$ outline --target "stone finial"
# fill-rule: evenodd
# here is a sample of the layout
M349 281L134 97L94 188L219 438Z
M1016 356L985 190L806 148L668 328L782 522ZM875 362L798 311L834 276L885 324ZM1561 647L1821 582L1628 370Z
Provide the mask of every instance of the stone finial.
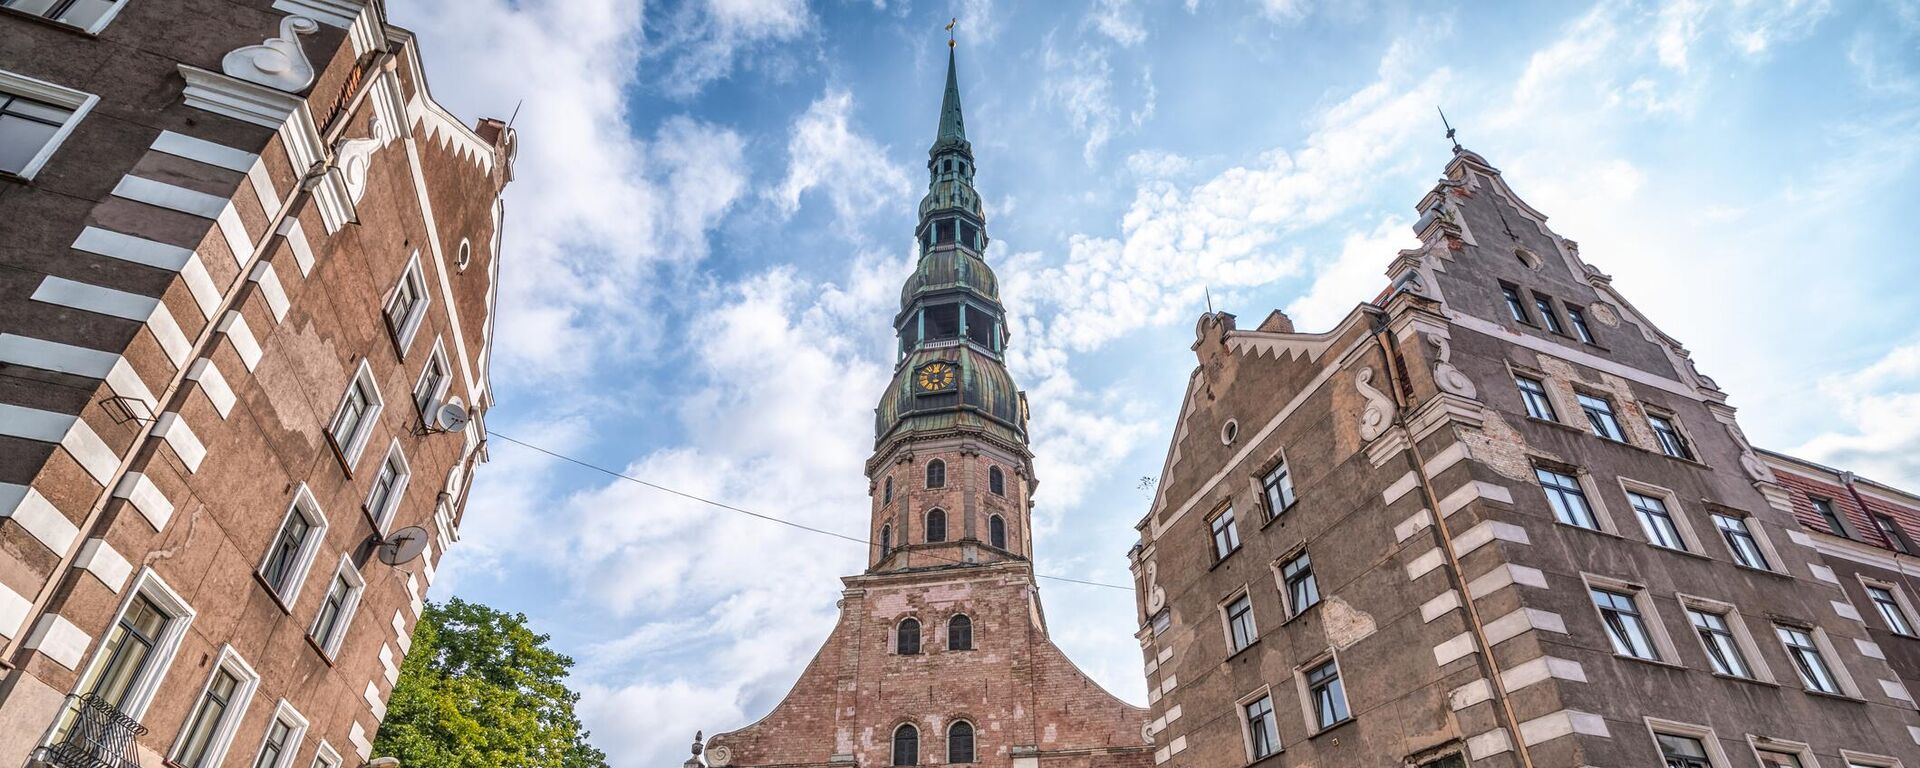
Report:
M281 20L279 37L265 39L261 44L241 47L226 54L222 61L222 71L230 76L290 93L299 93L311 87L317 72L307 58L297 36L311 34L319 30L319 22L304 16L290 15Z

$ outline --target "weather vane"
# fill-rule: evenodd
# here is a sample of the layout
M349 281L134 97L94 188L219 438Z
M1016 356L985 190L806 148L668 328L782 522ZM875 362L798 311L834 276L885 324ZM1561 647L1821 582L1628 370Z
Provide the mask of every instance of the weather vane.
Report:
M1455 137L1456 131L1447 120L1443 109L1436 107L1446 129L1445 137L1452 142L1454 150L1457 152L1463 149Z
M955 45L954 31L957 24L957 17L950 19L949 23L945 28L949 33L949 46L951 50Z

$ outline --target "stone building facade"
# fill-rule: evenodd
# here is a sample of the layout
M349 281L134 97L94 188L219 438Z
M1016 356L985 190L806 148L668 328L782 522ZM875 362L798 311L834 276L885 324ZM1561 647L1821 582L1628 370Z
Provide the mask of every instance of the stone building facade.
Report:
M0 765L341 768L365 763L438 560L455 538L470 474L485 457L483 418L492 401L487 375L504 188L511 176L514 133L497 120L468 127L432 100L413 35L388 24L380 0L20 0L0 3L0 321Z
M1249 329L1224 312L1201 316L1194 345L1197 358L1157 491L1133 554L1157 763L1172 766L1665 766L1700 768L1920 765L1919 721L1903 655L1862 610L1861 580L1837 576L1824 538L1801 530L1807 512L1797 480L1746 442L1724 392L1565 239L1480 155L1457 147L1439 182L1417 205L1420 247L1401 252L1388 265L1389 288L1325 333L1302 333L1279 311Z
M705 755L710 766L859 766L971 764L1009 768L1126 768L1149 765L1145 711L1114 698L1076 668L1050 640L1032 563L1030 500L1037 483L1028 446L1026 399L1004 367L1002 356L1009 338L995 275L984 259L988 238L950 50L940 128L929 158L930 188L919 209L920 261L902 289L901 309L894 319L900 342L897 369L877 408L876 449L866 466L871 497L869 568L844 580L839 622L785 699L757 723L709 739Z

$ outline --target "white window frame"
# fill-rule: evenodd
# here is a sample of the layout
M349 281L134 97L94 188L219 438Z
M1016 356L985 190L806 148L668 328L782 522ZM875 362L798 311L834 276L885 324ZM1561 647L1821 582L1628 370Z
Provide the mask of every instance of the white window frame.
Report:
M1277 590L1280 596L1285 616L1283 624L1324 602L1325 596L1319 585L1318 572L1314 570L1311 555L1303 544L1277 558L1270 564ZM1312 604L1304 607L1295 605L1291 591L1286 579L1285 568L1294 561L1303 557L1308 560L1308 571L1313 582L1315 599Z
M1249 763L1281 754L1285 751L1285 742L1280 733L1277 702L1269 685L1264 685L1236 701L1235 712L1243 738L1243 749ZM1264 697L1268 700L1274 727L1274 739L1273 750L1268 755L1255 756L1253 745L1252 731L1248 720L1246 708Z
M1624 538L1615 523L1590 472L1583 466L1570 466L1559 462L1549 461L1545 463L1535 459L1529 467L1537 472L1530 477L1535 486L1542 488L1543 500L1548 506L1548 515L1554 524L1568 528ZM1539 469L1573 477L1581 489L1598 529L1593 529L1560 521L1552 506L1551 498L1544 498L1548 491L1537 475Z
M126 5L128 0L114 0L95 22L85 27L33 13L22 11L17 11L22 15L30 16L71 29L81 30L90 35L97 35L109 25Z
M1653 437L1655 452L1670 458L1699 463L1700 457L1697 445L1690 433L1682 424L1676 413L1667 409L1642 405L1643 414L1646 418L1647 426ZM1653 424L1654 419L1664 420L1671 427L1681 443L1681 447L1692 456L1680 456L1669 453L1659 437L1659 431Z
M1861 752L1843 748L1839 752L1846 768L1904 768L1902 762L1896 757Z
M1765 766L1759 754L1763 751L1791 755L1799 760L1802 768L1820 768L1820 764L1809 744L1805 742L1793 741L1758 735L1749 733L1746 737L1756 764Z
M1255 645L1261 638L1258 621L1251 596L1252 592L1247 585L1242 585L1217 604L1230 657ZM1233 618L1230 612L1231 605L1243 598L1247 600L1248 608L1246 615L1248 623L1248 639L1246 644L1236 646L1233 631Z
M370 484L367 498L363 501L362 508L373 524L376 531L383 536L387 533L411 478L411 469L398 438L394 438L386 455L383 459L381 468L376 470L373 481L377 482L381 471L389 464L398 464L399 472L386 501L381 509L373 509L375 486Z
M431 299L420 263L419 253L416 249L410 255L400 277L384 296L381 306L381 322L387 329L402 359L404 359L423 322L431 303ZM399 322L399 327L395 328L390 321L388 310L400 292L400 288L410 281L420 297L406 317Z
M291 768L303 742L310 725L308 720L287 700L280 699L262 734L261 740L254 753L254 761L257 765L259 753L265 749L274 721L285 721L291 726L287 743L278 760L270 768Z
M268 549L254 570L283 612L291 613L298 600L302 587L329 526L327 517L307 484L302 482L298 486L269 545ZM281 534L294 513L307 518L310 528L307 537L302 543L284 587L284 594L275 590L265 573Z
M1238 518L1231 503L1222 506L1205 518L1208 534L1208 547L1215 563L1221 562L1242 549L1245 541L1238 532ZM1219 533L1215 528L1215 522L1223 517L1229 518L1226 526L1232 546L1222 553L1219 541Z
M1728 768L1732 765L1713 729L1706 726L1652 717L1644 717L1650 741L1655 747L1656 758L1661 754L1657 736L1663 734L1695 738L1701 742L1708 754L1708 759L1713 768Z
M1580 575L1588 591L1583 596L1600 627L1605 650L1618 658L1667 666L1680 666L1677 649L1667 631L1665 621L1658 615L1658 607L1646 585L1606 576L1584 572ZM1607 636L1606 622L1599 606L1594 602L1591 591L1596 589L1626 595L1632 600L1652 641L1657 658L1645 659L1617 652Z
M1771 541L1762 522L1757 516L1741 510L1710 505L1706 508L1709 515L1709 522L1713 524L1714 534L1729 551L1730 560L1737 566L1754 570L1784 575L1786 571L1786 564ZM1766 569L1742 564L1713 517L1717 515L1739 519L1760 550L1767 563Z
M1302 708L1302 716L1310 737L1338 727L1356 719L1347 690L1347 680L1338 650L1330 647L1314 655L1307 661L1294 667L1293 675ZM1307 678L1308 672L1329 662L1334 664L1341 686L1341 698L1346 711L1346 717L1323 728L1319 725L1313 697Z
M1299 495L1294 480L1294 471L1283 449L1277 451L1260 472L1252 478L1255 495L1260 501L1260 506L1265 509L1264 522L1271 522L1296 506L1299 501ZM1284 490L1282 496L1290 499L1285 505L1276 507L1268 493L1266 480L1276 472L1283 472L1284 476L1281 485Z
M1522 410L1529 419L1559 424L1564 424L1560 416L1561 410L1554 401L1553 389L1549 383L1549 377L1531 370L1519 369L1510 369L1511 377L1515 385L1515 389L1522 401ZM1538 384L1540 388L1539 395L1548 413L1546 418L1534 414L1529 392L1524 383L1529 381Z
M191 623L197 614L194 608L187 602L151 568L147 567L133 580L132 588L127 590L107 627L115 627L121 622L136 596L144 596L170 617L151 651L140 679L131 685L123 713L137 720L143 717L161 683L165 678ZM92 685L106 662L104 643L96 643L94 657L86 667L86 673L78 677L73 692L77 693Z
M343 760L339 753L326 741L322 740L317 748L313 759L309 764L309 768L343 768ZM323 759L327 761L322 763Z
M327 590L331 591L334 582L343 574L353 586L347 598L342 604L340 618L330 638L315 637L313 633L317 630L320 614L316 612L306 634L318 645L324 656L331 661L337 657L338 651L349 632L366 587L364 578L353 566L349 555L343 554L334 572L328 580ZM320 608L324 609L324 592Z
M363 357L339 398L325 432L327 437L339 451L350 474L362 455L380 415L384 409L384 401L367 360ZM346 445L341 445L334 433L343 409L353 390L364 383L369 394L369 401L353 434L349 436Z
M1900 637L1913 638L1920 638L1920 615L1903 589L1896 583L1870 577L1864 574L1856 574L1862 586L1867 603L1873 607L1873 613L1882 625L1887 624L1871 594L1865 592L1865 588L1878 588L1888 591L1895 600L1896 604L1910 631L1905 633L1894 631L1891 626L1887 626L1888 631Z
M1632 444L1627 434L1620 416L1621 409L1612 393L1599 393L1593 390L1584 390L1579 387L1574 387L1574 399L1584 426L1589 434L1604 440L1628 445ZM1605 413L1618 437L1602 434L1593 422L1593 417L1588 414L1586 404L1579 400L1583 397L1593 399L1606 405Z
M433 347L414 384L410 390L410 394L422 419L423 426L429 424L433 411L444 401L453 384L454 372L445 353L443 340L437 337ZM423 400L421 390L437 362L442 372L442 379Z
M222 766L235 735L244 719L252 697L260 681L259 675L231 644L222 647L217 661L208 672L202 686L193 698L186 720L167 751L168 765L176 765L178 753L213 680L221 670L233 672L239 683L210 740L205 756L210 766Z
M1705 557L1705 551L1689 520L1676 494L1670 489L1620 476L1619 482L1628 504L1628 509L1633 512L1636 522L1650 545L1671 551ZM1640 519L1640 512L1632 503L1632 494L1658 499L1664 507L1668 517L1672 519L1684 549L1665 547L1654 541L1645 521Z
M1745 678L1721 675L1711 669L1711 654L1689 617L1686 622L1687 629L1703 652L1709 656L1708 672L1717 676L1775 684L1776 680L1757 642L1752 636L1742 615L1734 604L1690 594L1676 594L1676 599L1682 606L1683 610L1695 610L1720 616L1727 625L1741 654L1751 676Z
M1786 647L1785 640L1779 636L1778 628L1784 627L1799 630L1808 634L1840 689L1838 694L1819 691L1806 686L1800 677L1796 666L1792 680L1810 694L1825 696L1840 696L1861 701L1864 697L1824 629L1816 625L1809 626L1791 623L1773 622L1774 640L1780 643L1782 652L1787 655L1789 666L1793 666L1791 650Z
M0 69L0 91L70 109L72 113L16 176L22 179L32 180L70 136L80 122L100 100L98 96ZM103 27L119 11L118 7L107 13L91 32Z

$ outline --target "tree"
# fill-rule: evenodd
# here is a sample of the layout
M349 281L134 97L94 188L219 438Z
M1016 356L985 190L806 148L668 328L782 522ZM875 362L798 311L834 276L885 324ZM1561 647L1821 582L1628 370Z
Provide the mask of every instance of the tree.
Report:
M374 755L398 757L406 768L607 768L605 754L592 746L573 708L580 696L566 687L564 679L574 660L547 647L548 636L532 633L523 614L510 614L455 598L444 604L428 604L422 614L374 746Z

